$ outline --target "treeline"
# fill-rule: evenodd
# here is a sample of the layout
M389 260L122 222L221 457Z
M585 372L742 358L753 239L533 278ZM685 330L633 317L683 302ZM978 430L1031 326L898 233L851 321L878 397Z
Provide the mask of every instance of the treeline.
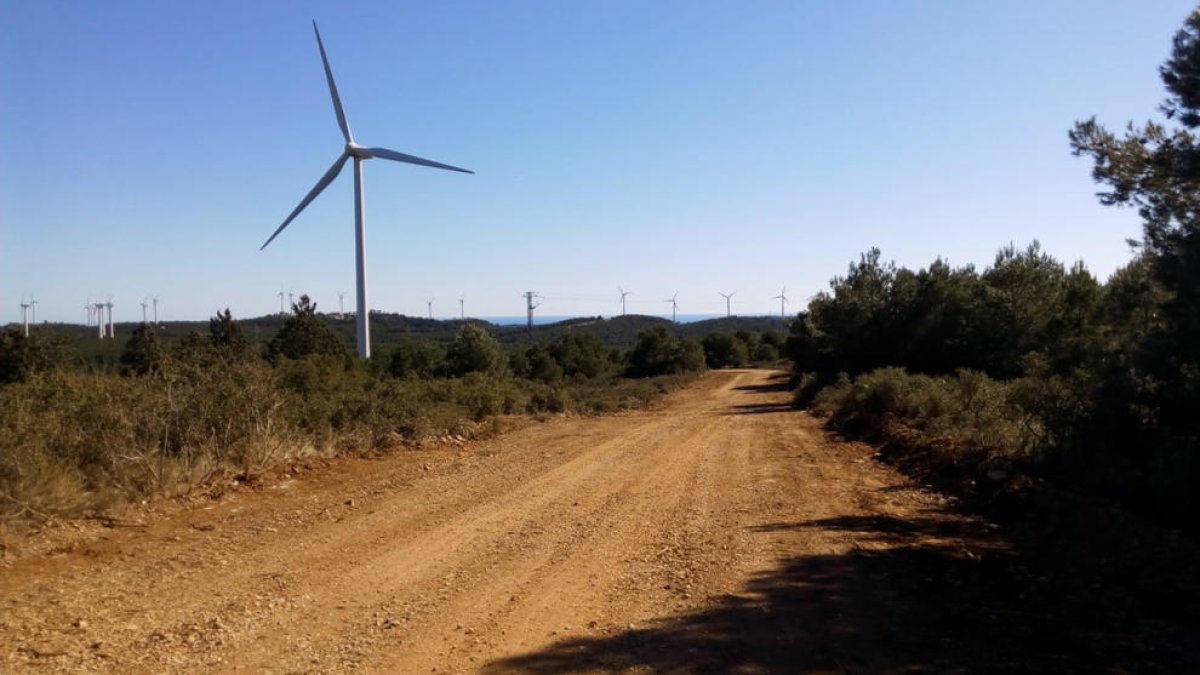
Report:
M926 460L962 464L968 456L982 470L971 478L1004 477L1015 463L1064 485L1117 498L1167 522L1200 531L1200 352L1200 147L1194 133L1200 122L1200 11L1194 12L1174 39L1172 56L1160 71L1169 96L1160 109L1179 129L1152 122L1118 137L1092 120L1077 123L1069 135L1073 153L1093 159L1093 177L1107 189L1099 194L1102 204L1133 206L1144 220L1142 241L1133 243L1138 256L1102 284L1080 262L1068 268L1033 245L1023 250L1006 246L988 269L956 268L939 259L917 272L881 262L878 249L868 252L811 304L792 326L788 343L802 403L814 403L842 428L876 436L923 452Z
M532 345L502 345L480 325L465 322L451 341L405 339L379 348L370 360L358 359L305 296L264 348L251 343L227 309L211 318L207 330L165 342L151 324L137 327L124 344L116 368L71 353L71 343L40 332L28 338L15 328L0 334L0 517L74 515L129 498L184 490L222 476L249 477L271 465L303 454L386 448L429 439L474 437L495 432L501 415L598 414L642 406L706 368L705 346L697 339L681 339L662 326L644 330L630 350L611 347L590 333L562 334ZM730 365L764 343L757 333L728 336L738 347L718 365ZM782 335L767 336L767 344L783 345Z
M1019 463L1056 479L1137 504L1176 522L1193 518L1191 489L1200 477L1195 453L1179 451L1194 439L1191 422L1165 414L1184 382L1158 347L1169 327L1163 312L1170 294L1154 273L1154 257L1145 253L1100 284L1080 262L1068 267L1042 251L1036 243L1024 249L1004 247L989 268L953 267L940 259L917 271L881 262L880 251L872 249L815 298L793 325L787 348L799 386L800 403L814 403L844 429L879 436L917 431L933 439L948 440L961 451L977 451L983 469ZM887 426L900 421L904 429Z

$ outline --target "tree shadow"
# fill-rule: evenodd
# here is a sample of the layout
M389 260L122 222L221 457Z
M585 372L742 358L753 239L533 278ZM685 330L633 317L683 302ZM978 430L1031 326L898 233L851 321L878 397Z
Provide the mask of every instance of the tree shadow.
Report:
M1057 593L1054 581L1038 576L1018 550L982 521L931 515L907 520L884 516L859 516L790 523L766 523L749 528L759 533L831 533L848 537L853 544L849 552L791 557L751 579L737 595L718 598L709 609L659 618L649 625L602 636L566 638L541 650L488 663L484 673L558 673L584 671L621 671L681 673L945 672L1200 672L1200 657L1187 629L1158 634L1153 624L1141 623L1085 596Z
M786 374L781 373L770 376L766 382L761 384L747 385L741 385L732 388L737 391L745 391L762 394L786 392L791 391L792 387L789 377Z
M774 400L769 402L732 405L724 414L729 415L755 414L789 412L796 410L789 398L783 401ZM779 373L769 377L766 383L736 386L734 390L760 395L776 394L790 391L792 387L787 374Z
M789 403L758 403L756 404L741 404L732 406L722 413L724 415L738 415L759 414L774 413L795 412L795 408Z

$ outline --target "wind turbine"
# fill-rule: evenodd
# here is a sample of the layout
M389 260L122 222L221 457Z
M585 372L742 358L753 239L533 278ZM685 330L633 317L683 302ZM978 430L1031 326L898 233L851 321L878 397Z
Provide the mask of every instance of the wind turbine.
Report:
M101 302L97 302L94 306L98 331L98 337L102 340L105 336L105 324L104 320L105 312L105 304Z
M620 300L622 309L621 314L623 317L626 313L626 296L632 293L624 291L622 287L618 287L620 294Z
M676 291L674 295L670 299L666 299L664 302L671 303L672 307L672 323L676 322L676 315L677 303L676 299L677 299L678 292Z
M786 294L786 285L781 290L781 294L772 298L773 299L781 299L781 318L786 318L786 311L785 306L788 301Z
M159 300L159 296L156 295L152 297L154 324L158 325L158 321L157 308Z
M109 338L115 338L112 310L113 306L114 306L110 298L105 304L107 310L108 320L108 328Z
M282 290L276 294L279 298L280 302L280 316L283 316L285 313L284 304L284 300L285 294Z
M432 308L433 300L429 298L427 301L428 318L432 320L433 316Z
M86 325L89 326L92 324L92 320L93 306L89 297L86 303L83 307L85 310L87 317L87 321Z
M727 294L718 292L719 294L726 299L727 307L727 318L731 317L731 310L730 301L732 297L736 294L736 291Z
M30 307L31 319L30 319L32 323L36 324L36 305L39 302L31 296L29 303Z
M140 304L142 308L143 314L143 324L147 324L147 310L150 304L143 299Z
M366 250L362 161L377 158L466 173L474 173L468 170L379 147L367 147L358 145L354 140L347 122L330 67L315 21L313 25L338 124L345 141L344 149L340 155L299 204L259 249L264 249L310 203L338 176L347 161L353 157L354 163L357 305L356 323L357 351L362 358L370 357L370 348L366 270Z
M29 303L21 302L20 305L22 312L23 335L27 338L29 335L29 328L28 311L31 306Z
M339 300L339 311L338 318L343 320L344 316L344 299L345 291L338 291L337 293Z
M458 300L460 307L460 320L465 320L465 298L461 296Z

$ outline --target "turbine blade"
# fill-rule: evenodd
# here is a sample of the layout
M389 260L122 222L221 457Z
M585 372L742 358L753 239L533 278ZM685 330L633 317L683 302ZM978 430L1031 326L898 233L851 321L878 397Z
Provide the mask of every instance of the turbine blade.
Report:
M259 249L262 250L291 223L293 219L327 187L338 175L346 162L350 158L348 154L343 153L302 200L299 204Z
M314 19L313 24L320 52L338 123L346 142L350 143L353 139L347 122L336 86L321 38Z
M362 148L368 156L382 158L407 163L460 172L474 174L474 172L469 170L409 155L391 150L386 148L376 147Z

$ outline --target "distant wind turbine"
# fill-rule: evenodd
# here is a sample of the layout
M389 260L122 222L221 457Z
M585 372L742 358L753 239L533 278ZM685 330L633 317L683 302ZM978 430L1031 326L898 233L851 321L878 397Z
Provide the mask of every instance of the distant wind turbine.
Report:
M621 310L621 314L623 317L626 313L626 296L632 293L630 292L626 292L620 286L618 287L620 294Z
M90 326L92 323L93 310L93 306L89 297L84 307L87 317L87 326Z
M343 320L344 316L344 299L345 291L338 291L337 293L339 300L339 311L338 318Z
M155 295L152 299L154 323L157 325L159 323L157 311L158 304L159 300L159 296Z
M22 312L23 335L27 338L29 335L29 326L28 311L31 306L29 303L21 302L20 305Z
M284 301L285 294L282 290L276 294L278 295L280 302L280 316L283 316L285 314L285 310Z
M143 299L140 304L142 308L143 316L143 324L147 323L147 310L150 304Z
M354 184L355 206L357 305L356 323L357 351L362 358L370 357L370 347L366 269L366 250L362 162L367 159L380 158L412 164L466 173L474 173L468 170L379 147L363 147L355 142L345 116L329 63L315 21L313 25L327 80L337 120L345 142L342 153L291 213L260 248L265 248L311 202L338 176L347 161L352 158L354 162Z
M96 321L98 329L98 335L99 339L105 339L105 304L101 302L98 302L94 304L95 309Z
M433 319L433 314L432 309L433 299L427 299L428 319Z
M465 320L465 298L461 296L458 300L460 307L460 320Z
M39 302L31 296L29 303L30 307L31 318L30 322L36 324L36 306Z
M112 309L114 306L110 298L105 304L107 310L108 324L108 332L110 340L115 338L115 336Z
M732 297L737 293L735 291L728 294L722 293L718 294L726 299L727 305L727 318L731 317L731 308L730 301Z
M678 292L676 291L674 295L670 299L666 299L664 302L671 303L672 307L672 323L676 322L677 298Z
M772 299L779 299L781 302L781 318L786 318L786 311L785 306L789 299L786 296L786 285L781 289L781 293L778 295L773 297Z

